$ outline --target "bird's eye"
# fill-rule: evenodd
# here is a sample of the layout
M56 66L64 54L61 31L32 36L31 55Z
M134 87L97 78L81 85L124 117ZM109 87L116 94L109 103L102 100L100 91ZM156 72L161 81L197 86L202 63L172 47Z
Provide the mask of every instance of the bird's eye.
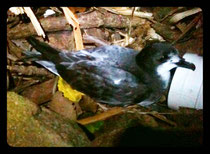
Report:
M168 58L169 60L169 56L167 55L164 55L160 56L158 60L159 62L163 62L167 61Z
M159 61L164 61L167 57L163 55L159 58Z

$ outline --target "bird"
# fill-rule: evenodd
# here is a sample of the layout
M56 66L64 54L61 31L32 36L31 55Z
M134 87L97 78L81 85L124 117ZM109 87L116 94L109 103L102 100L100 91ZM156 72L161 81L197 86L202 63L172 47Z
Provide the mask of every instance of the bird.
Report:
M31 57L36 62L55 74L62 77L73 88L87 95L95 100L95 101L113 106L126 106L134 104L138 104L145 107L157 102L158 102L163 94L168 88L171 75L171 70L178 67L183 67L194 71L196 67L193 63L188 62L179 55L179 51L169 43L165 42L156 42L145 46L140 52L130 48L123 47L116 45L107 45L94 48L68 52L54 48L44 42L38 40L32 36L30 36L26 39L36 51L25 51L26 56Z

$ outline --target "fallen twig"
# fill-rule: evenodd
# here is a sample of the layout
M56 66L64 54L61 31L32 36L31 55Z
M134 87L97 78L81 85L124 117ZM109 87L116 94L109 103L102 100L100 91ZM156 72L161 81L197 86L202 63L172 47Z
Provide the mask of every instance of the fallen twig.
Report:
M79 24L79 22L72 12L71 12L69 8L65 7L62 7L63 10L66 18L70 25L71 24L73 27L74 36L76 45L76 50L80 50L84 49L83 41L82 40L82 36Z
M84 41L89 43L93 43L97 46L111 45L110 44L109 42L95 37L96 36L92 36L85 34L87 35L83 35Z
M157 118L162 121L168 123L168 124L173 126L177 126L178 125L174 122L170 120L168 120L165 116L164 117L162 112L162 116L161 113L160 113L153 111L154 112L150 112L149 115L151 115L155 117L156 118ZM164 113L165 114L173 114L171 113Z
M113 44L116 44L124 47L128 46L128 45L133 43L135 40L135 39L131 37L130 38L128 34L123 34L122 32L118 31L117 32L121 35L125 37L125 38L120 40L114 41Z
M44 68L38 68L35 66L24 66L14 65L12 66L7 66L7 69L11 71L12 72L14 72L20 74L31 76L47 76L48 78L52 78L54 75L49 72Z
M115 107L107 111L97 115L90 117L79 120L77 120L78 123L84 125L85 125L96 122L102 120L104 120L115 115L120 114L124 112L123 108L119 107Z
M120 16L112 13L107 12L106 14L102 14L102 13L98 11L95 11L85 14L78 15L78 19L79 23L81 29L88 28L101 27L99 26L118 28L124 28L129 26L129 25L131 21L131 26L136 26L140 25L145 24L146 20L144 19L135 17L130 19L124 16ZM72 30L67 21L65 17L66 16L60 16L56 17L50 16L51 17L43 18L39 20L45 32L52 32L59 31ZM19 24L16 26L12 28L7 31L7 34L10 39L17 39L24 38L31 35L36 35L36 33L35 29L31 28L33 26L32 23L28 23L30 24Z
M38 35L38 36L42 36L44 39L46 36L39 22L33 12L30 7L23 7L25 12L30 19Z
M126 8L128 7L101 7L113 13L117 14L128 15L132 15L132 13L134 17L135 16L148 19L151 20L153 19L152 15L153 15L152 13L144 12L136 11L135 9L134 11L131 9Z

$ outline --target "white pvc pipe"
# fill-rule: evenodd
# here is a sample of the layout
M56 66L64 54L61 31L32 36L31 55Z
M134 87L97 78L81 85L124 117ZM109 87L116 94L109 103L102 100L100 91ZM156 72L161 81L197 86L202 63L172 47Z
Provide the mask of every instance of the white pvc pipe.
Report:
M190 62L195 64L196 68L196 70L194 71L184 68L179 67L175 72L174 76L173 77L169 91L168 98L168 104L169 108L176 109L176 111L180 107L185 107L199 109L203 109L203 57L191 53L187 53L182 57L184 57L186 61Z

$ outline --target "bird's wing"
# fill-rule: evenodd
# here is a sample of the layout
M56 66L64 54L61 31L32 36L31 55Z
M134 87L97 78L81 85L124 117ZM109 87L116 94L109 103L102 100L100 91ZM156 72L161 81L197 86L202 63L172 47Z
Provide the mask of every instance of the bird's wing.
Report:
M119 46L113 45L111 46L103 46L96 48L90 49L86 49L80 50L76 52L69 52L65 53L63 52L59 53L59 55L61 59L60 61L67 62L78 62L82 60L93 61L97 62L98 64L109 65L129 72L136 75L140 68L137 66L135 58L138 53L138 52L132 49L126 48Z
M145 91L145 87L143 84L141 85L136 77L130 73L121 69L113 67L109 65L104 65L95 61L80 60L82 61L71 63L65 62L55 65L59 73L72 87L94 98L98 101L101 101L105 103L114 104L121 104L123 105L131 103L135 100L133 99L138 97L140 92L143 95Z

